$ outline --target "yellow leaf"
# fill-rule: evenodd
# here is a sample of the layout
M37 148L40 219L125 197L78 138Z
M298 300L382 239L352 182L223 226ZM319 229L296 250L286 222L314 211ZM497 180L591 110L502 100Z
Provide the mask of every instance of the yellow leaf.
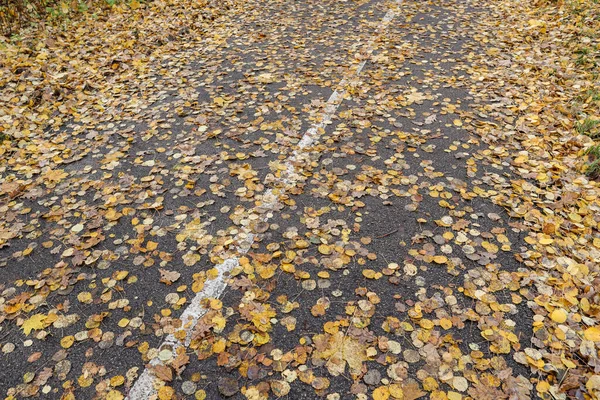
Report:
M586 388L593 394L592 390L593 391L600 391L600 375L594 375L592 376L591 376L586 384Z
M440 318L440 326L444 329L450 329L452 326L452 322L450 319L446 318L442 318L441 320Z
M212 280L216 279L219 275L219 272L217 268L216 267L207 271L206 275L208 280Z
M93 383L93 378L92 376L81 375L78 377L78 381L79 385L83 388L88 387Z
M117 280L122 280L130 273L127 271L118 271L116 274L114 279Z
M65 2L61 2L60 5L61 12L64 14L68 14L69 12L69 7L67 3Z
M389 389L389 392L394 399L404 399L404 393L402 388L400 384L391 384L388 389Z
M92 296L90 292L82 292L77 295L77 298L81 303L88 304L92 302Z
M572 221L576 222L580 222L582 221L582 217L579 214L575 213L570 213L568 215Z
M220 339L213 344L212 349L213 352L218 354L223 352L224 351L226 347L226 343L227 343L225 339Z
M287 263L282 263L281 265L281 269L285 272L289 273L293 273L296 271L294 265Z
M424 319L419 322L419 323L422 328L427 329L432 329L434 326L433 322L431 320L427 319Z
M74 396L73 392L69 391L67 391L61 396L61 400L75 400L75 396ZM11 398L11 400L15 400L17 398Z
M463 396L459 393L453 391L449 391L447 395L448 400L462 400Z
M110 380L110 385L114 387L120 386L121 385L125 382L125 378L121 375L119 375L112 377Z
M25 334L28 335L30 334L31 330L39 330L44 328L44 322L47 318L46 315L42 314L35 314L28 319L23 322L22 328Z
M382 386L380 387L379 387L373 391L373 399L376 400L387 400L390 396L390 392L387 386Z
M222 309L222 301L218 299L212 298L209 299L209 304L210 308L214 310L218 310Z
M261 83L269 83L274 82L275 78L273 75L273 74L268 73L265 73L258 75L257 80Z
M423 380L423 389L427 391L433 391L438 389L439 387L439 385L437 381L432 377L427 377L427 378Z
M580 306L583 312L584 311L586 314L590 309L590 304L588 299L586 298L582 298L580 301Z
M196 391L195 395L195 399L198 400L205 400L206 398L206 392L204 390L200 389L201 390Z
M60 341L61 346L65 349L67 349L69 348L73 345L74 341L74 336L70 335L62 338Z
M257 265L256 270L262 279L267 279L272 277L275 273L277 266L276 264L270 264L265 266L263 265Z
M548 382L544 381L540 381L536 386L537 391L540 393L545 393L549 391L550 389L550 385Z
M192 291L195 293L197 293L201 291L204 287L204 282L202 281L197 281L197 280L192 283Z
M254 344L261 346L269 342L270 340L270 336L268 333L264 332L257 332L253 340Z
M545 34L546 32L546 25L545 21L541 20L531 19L528 22L529 26L532 28L539 30L540 33Z
M568 314L567 313L564 309L555 309L551 314L550 316L553 321L559 323L564 323L567 319Z
M132 0L130 3L130 5L131 9L135 10L139 8L140 6L140 4L138 0Z
M350 373L359 373L363 367L363 362L367 360L366 350L366 346L351 337L344 335L344 332L339 331L332 335L316 335L321 339L325 340L327 344L326 348L322 351L318 351L314 353L314 357L327 360L326 367L333 376L338 376L344 373L346 362L350 368Z
M26 372L23 377L23 379L24 383L28 384L28 383L32 382L35 377L35 373L33 372Z
M175 393L173 388L168 386L164 386L159 389L158 394L158 398L161 400L170 400L174 397Z
M106 396L106 400L121 400L124 398L123 394L116 390L111 390Z
M368 279L380 279L382 276L382 274L373 270L369 269L366 269L362 271L363 276Z
M326 255L332 254L331 253L331 249L328 245L324 244L322 244L318 246L318 250L321 254Z
M561 360L566 367L572 369L576 368L577 366L575 363L570 360L568 360L563 356L562 358L561 356Z
M72 232L77 233L81 232L84 228L84 225L80 223L75 225L71 228L71 230Z
M595 326L593 327L587 328L584 332L584 336L586 340L589 340L595 342L600 342L600 326Z
M442 255L438 255L433 257L433 261L438 264L443 264L447 262L447 257Z

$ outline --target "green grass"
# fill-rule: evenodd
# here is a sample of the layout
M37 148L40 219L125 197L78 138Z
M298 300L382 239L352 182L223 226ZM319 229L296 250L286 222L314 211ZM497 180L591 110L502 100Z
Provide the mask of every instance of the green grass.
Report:
M593 162L588 164L586 171L586 175L590 177L595 178L600 177L600 159L598 159Z
M575 63L578 66L584 66L589 67L587 66L595 67L598 65L597 60L597 54L591 49L587 47L582 47L574 52L577 56Z
M586 155L591 156L591 161L587 163L585 171L586 175L592 178L596 178L600 177L600 144L593 146L586 150Z
M600 101L600 90L594 89L589 89L584 92L580 94L577 98L579 101L584 102L588 100L589 99L592 101Z
M578 134L587 135L593 138L600 137L600 133L598 132L594 133L592 132L596 126L600 125L600 120L596 120L589 118L587 118L580 122L577 123L575 128Z
M596 158L596 159L600 159L600 143L599 145L595 145L591 147L588 149L587 150L585 154L588 155L590 155Z
M112 7L117 4L126 1L122 0L75 0L71 1L63 0L0 0L0 35L11 37L16 34L23 28L38 25L41 21L50 22L54 24L62 24L78 16L76 15L95 11L100 8Z
M585 171L586 175L592 178L596 178L600 177L600 145L595 145L586 150L586 154L591 157L591 162L587 163Z

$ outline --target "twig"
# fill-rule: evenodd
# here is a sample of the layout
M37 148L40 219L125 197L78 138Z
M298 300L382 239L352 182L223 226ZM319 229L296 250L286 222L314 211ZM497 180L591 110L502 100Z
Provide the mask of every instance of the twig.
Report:
M376 236L377 239L386 237L391 235L399 231L399 229L396 229L388 233L384 234L380 236Z

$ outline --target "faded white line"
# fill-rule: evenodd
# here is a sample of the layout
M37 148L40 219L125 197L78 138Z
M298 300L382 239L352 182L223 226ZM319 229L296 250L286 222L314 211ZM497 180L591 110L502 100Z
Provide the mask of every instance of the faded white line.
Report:
M190 345L191 333L197 322L208 310L202 304L204 299L220 297L227 287L226 279L230 271L239 265L239 257L246 254L254 241L256 234L246 228L239 228L242 230L234 238L235 243L241 243L237 249L238 256L227 259L222 263L216 266L218 275L215 279L207 281L203 289L197 293L180 317L183 326L177 332L185 331L185 338L183 342L176 338L175 334L169 334L158 348L170 350L172 354L176 353L177 348ZM287 160L285 164L285 175L275 178L274 182L286 186L293 185L298 181L294 164L300 161L305 149L317 141L319 134L332 120L344 97L349 82L349 78L359 76L375 48L376 35L368 44L363 58L351 76L343 79L327 101L319 122L310 127L304 134L298 144L297 148ZM154 387L154 377L150 369L146 368L137 380L128 395L127 400L147 400L157 393ZM281 206L273 189L269 189L263 193L263 204L251 210L248 215L257 215L256 221L267 222L274 214L267 212L259 213L260 210L274 210ZM378 27L378 34L383 31L396 15L394 10L390 9L381 21ZM157 357L149 361L151 366L165 365L164 361ZM400 6L403 0L396 0L396 6ZM278 194L284 194L286 189L279 189Z

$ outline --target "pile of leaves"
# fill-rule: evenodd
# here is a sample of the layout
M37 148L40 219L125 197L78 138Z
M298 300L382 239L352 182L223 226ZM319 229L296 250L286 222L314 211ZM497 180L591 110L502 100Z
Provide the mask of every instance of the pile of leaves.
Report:
M234 1L201 0L188 2L165 0L143 3L134 0L128 4L118 2L111 7L100 7L82 14L67 25L48 25L43 29L25 29L10 38L0 36L0 156L15 151L15 147L22 149L24 158L38 157L40 148L49 140L42 135L50 128L62 126L65 121L85 122L104 112L103 105L116 95L110 88L118 84L136 85L148 77L149 65L159 63L162 54L188 47L193 47L206 31L211 22L235 5ZM65 4L64 13L70 9Z
M46 13L47 2L44 0L2 0L0 3L0 34L4 34L9 35L25 23L33 20L38 19Z
M61 1L57 0L0 0L0 35L4 35L8 37L14 36L18 37L24 31L33 28L39 28L44 29L46 25L50 25L63 24L63 27L75 20L80 18L84 14L88 12L95 14L108 12L110 8L118 3L123 3L123 0L65 0ZM139 8L140 3L135 0L128 4L135 9Z
M560 57L562 67L569 63L572 69L569 76L556 76L561 81L565 96L561 98L560 110L575 121L573 128L575 134L589 137L593 141L588 141L582 155L587 156L583 169L587 175L593 178L600 177L600 43L598 35L600 28L600 3L596 1L574 0L551 2L540 0L537 8L529 21L529 27L533 34L532 38L560 38L560 45L547 46L553 56Z
M541 398L587 398L584 393L594 398L600 394L600 360L598 351L600 339L600 235L600 187L597 182L598 172L600 104L599 64L600 60L600 4L592 1L572 1L530 4L510 0L493 4L499 35L495 37L486 36L491 46L481 60L494 68L494 73L483 69L476 72L474 77L495 88L485 92L505 107L502 130L490 125L479 132L491 148L483 157L494 163L510 163L515 179L498 178L496 187L504 192L493 201L505 207L511 217L520 219L530 232L525 240L529 248L518 256L530 270L521 284L534 286L536 294L528 304L534 312L532 345L514 356L516 360L529 366L543 377L535 386Z
M74 19L78 19L81 15L91 9L95 13L102 12L114 5L122 0L89 0L85 1L81 0L62 1L52 0L0 0L0 35L17 37L25 30L33 28L42 28L47 25L60 24L64 24Z
M528 399L534 390L543 399L600 398L600 187L593 173L598 135L598 5L591 2L536 4L514 0L493 1L478 20L471 11L437 2L407 2L402 9L403 24L393 25L370 62L362 85L347 84L351 96L317 146L298 163L295 183L278 194L281 220L265 222L263 205L274 203L264 187L282 182L294 132L284 130L280 110L306 120L308 105L300 112L287 103L297 89L269 89L291 64L304 87L319 74L300 62L304 45L288 46L281 36L301 42L311 33L294 8L288 19L276 8L281 25L251 25L265 19L266 2L244 26L258 29L239 38L243 48L278 55L269 62L240 60L227 66L237 50L233 39L227 52L206 56L202 70L235 77L232 86L190 68L179 70L165 55L196 47L209 21L223 11L223 5L165 0L147 4L116 5L112 12L74 22L69 35L55 27L36 37L4 42L0 79L0 129L8 138L0 149L0 172L10 171L2 188L8 198L0 244L14 245L8 260L56 255L60 262L3 290L1 322L12 332L3 337L2 350L9 358L25 353L32 369L51 360L6 390L9 398L47 394L71 399L96 390L98 398L123 399L138 377L139 365L116 371L93 358L94 351L138 351L152 373L159 400L177 398L180 392L200 399L226 397L265 399L269 396L297 398L298 391L337 400L353 395L359 399ZM250 237L264 234L229 273L227 296L202 300L204 314L189 333L178 329L189 322L176 316L195 294L219 277L219 268L207 268L205 258L218 265ZM171 111L168 117L136 105L164 73L168 66L181 99L158 106ZM457 41L466 28L480 44L453 51L452 76L443 75L451 50L434 46L433 63L420 60L429 45L422 32L436 33ZM85 166L55 167L78 158L72 141L93 141L103 125L120 133ZM343 27L342 40L351 29L308 8L311 23ZM257 159L267 152L279 158L268 165L272 173L263 180ZM141 116L149 127L143 134L118 123ZM156 340L168 333L189 344L172 349ZM73 133L57 129L70 119L86 127ZM449 9L459 9L448 29L441 24ZM244 202L233 207L219 200L229 193ZM441 169L440 163L465 169L466 183L451 169ZM136 294L157 289L157 304ZM337 17L345 2L331 2L329 11ZM452 100L446 87L465 90ZM211 101L195 101L201 88ZM466 90L474 101L464 108ZM88 345L83 366L78 357ZM17 238L32 242L18 248ZM407 74L406 88L396 83ZM50 297L55 291L70 298Z

